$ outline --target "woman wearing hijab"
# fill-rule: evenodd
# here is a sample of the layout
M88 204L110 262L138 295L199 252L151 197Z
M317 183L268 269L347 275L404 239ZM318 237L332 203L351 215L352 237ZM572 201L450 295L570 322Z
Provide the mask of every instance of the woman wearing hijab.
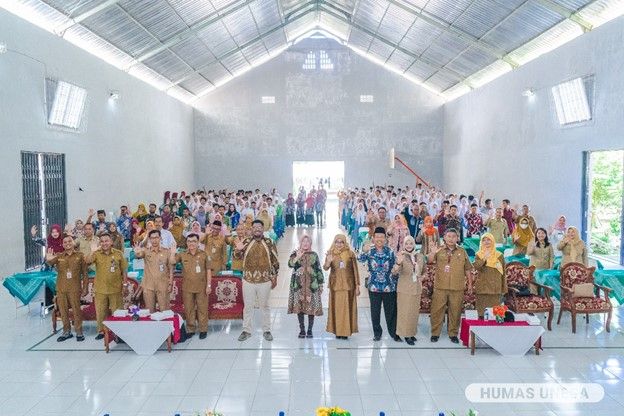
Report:
M357 299L360 294L360 281L356 255L348 246L346 237L340 233L335 238L326 256L323 269L330 271L328 289L329 287L329 300L326 332L335 334L336 338L345 340L354 333L358 333L357 312Z
M184 233L184 226L182 220L178 215L174 216L169 230L174 238L177 246L181 248L186 248L186 239Z
M512 237L514 245L513 254L515 256L520 255L524 255L527 253L527 249L530 242L534 241L535 236L530 226L529 220L526 218L522 218L519 223L519 226L515 228L512 233Z
M190 230L186 231L187 230L183 231L183 234L185 238L190 234L197 234L199 237L199 248L200 250L204 250L204 246L205 247L203 243L205 242L206 234L202 231L200 223L197 221L193 221Z
M230 203L228 206L228 210L225 214L229 219L230 224L230 228L233 230L237 228L240 220L240 214L237 212L236 207L234 203Z
M315 316L321 316L323 313L321 298L324 280L324 276L317 253L311 250L312 241L308 235L303 235L300 240L299 248L291 254L288 265L293 271L291 278L288 305L288 314L298 314L300 331L298 337L301 338L313 338L312 330ZM308 315L308 328L306 332L304 321L304 315Z
M507 293L508 289L504 271L505 265L503 254L496 249L494 236L490 233L486 233L481 236L479 250L476 254L473 265L479 273L475 284L476 300L476 307L480 318L482 318L486 308L493 307L501 304L501 296ZM469 282L469 286L472 291L472 282Z
M204 229L206 228L207 220L208 220L206 212L205 207L201 205L199 205L197 209L193 212L193 216L194 216L196 221L200 224L201 228Z
M409 236L409 229L406 222L405 217L401 214L395 214L394 219L391 225L389 232L390 235L389 240L389 245L392 250L396 253L402 252L405 237Z
M549 239L554 248L556 257L562 255L561 251L556 248L561 240L562 241L565 236L567 228L566 221L566 217L562 214L557 220L550 228L550 234Z
M271 230L273 226L273 221L266 208L263 208L257 218L258 219L262 221L264 225L264 231L267 232Z
M58 224L53 224L50 228L50 232L45 239L37 237L38 227L34 225L31 227L31 231L32 241L36 244L47 248L47 250L52 249L54 254L59 254L64 252L63 243L62 227Z
M587 266L588 262L588 255L585 243L581 240L579 232L576 227L571 226L567 228L565 237L559 243L557 247L562 253L561 267L568 263L573 262L581 263Z
M145 228L146 224L145 225L146 219L147 219L149 214L145 207L145 204L141 203L140 203L136 212L135 211L132 215L133 218L137 219L138 223L141 228Z
M438 231L433 224L433 218L430 216L426 216L423 223L423 228L419 232L415 240L416 243L422 244L421 249L421 253L426 256L435 251L435 250L439 245L440 239Z
M290 226L295 227L295 218L296 204L294 199L292 193L288 193L288 196L285 202L285 226L288 227Z
M413 345L416 340L417 328L419 316L422 288L422 277L426 263L426 259L422 253L418 253L415 249L415 239L407 234L403 241L403 250L397 255L393 273L398 276L397 289L397 320L396 335L404 337L408 345Z

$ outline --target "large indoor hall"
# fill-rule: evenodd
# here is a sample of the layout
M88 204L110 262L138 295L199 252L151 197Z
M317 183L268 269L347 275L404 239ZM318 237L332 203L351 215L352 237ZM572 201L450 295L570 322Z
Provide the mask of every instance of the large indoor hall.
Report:
M624 412L624 155L623 82L624 0L0 0L0 164L2 203L0 209L0 416L616 416Z

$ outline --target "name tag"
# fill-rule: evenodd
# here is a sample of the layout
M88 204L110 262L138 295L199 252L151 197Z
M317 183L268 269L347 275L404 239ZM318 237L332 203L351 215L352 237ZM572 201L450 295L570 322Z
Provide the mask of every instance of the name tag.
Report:
M339 266L339 268L344 269L345 267L345 263L342 261L340 261Z
M213 254L216 253L216 248L213 247L211 250L211 251Z
M199 264L197 264L195 268L195 272L197 273L201 273L201 268Z
M113 263L110 267L110 271L111 273L115 273L116 269L114 264Z
M210 261L211 261L211 256L207 256L207 260Z
M68 279L72 279L72 273L71 271L67 271L66 274L66 278Z
M160 264L159 267L160 272L164 272L165 271L165 267L164 264Z
M450 265L445 265L444 270L445 273L450 273L451 269Z

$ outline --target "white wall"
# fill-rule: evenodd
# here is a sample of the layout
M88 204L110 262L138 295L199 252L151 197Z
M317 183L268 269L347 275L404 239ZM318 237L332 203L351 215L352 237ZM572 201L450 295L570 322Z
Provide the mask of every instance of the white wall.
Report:
M201 100L195 115L196 165L196 181L198 185L270 188L276 186L282 193L290 190L292 183L292 162L300 160L345 160L345 182L347 186L359 186L377 183L414 184L416 179L397 164L397 170L389 170L389 149L395 146L397 155L424 177L439 185L442 181L442 155L443 115L441 98L389 71L359 56L333 40L307 39L289 49L280 56L221 87ZM309 50L326 50L335 65L332 71L305 71L301 68ZM360 94L374 94L374 104L360 103ZM276 104L261 104L261 96L276 96Z
M581 225L582 173L583 150L624 149L624 47L624 17L604 25L468 94L445 105L444 160L444 185L450 191L476 193L483 189L499 203L502 198L512 199L512 204L530 202L539 225L551 225L559 214L567 215L569 225ZM595 93L594 120L586 125L559 129L551 102L550 88L558 83L587 74L595 74ZM528 88L536 89L536 95L531 98L523 97L522 92Z
M0 156L0 192L2 199L0 206L0 250L2 257L0 264L0 277L23 269L24 265L21 170L20 151L25 150L64 153L66 157L66 179L68 218L85 217L89 207L116 211L121 203L128 203L135 207L138 201L161 201L163 190L188 188L194 185L193 170L192 109L148 85L105 63L62 39L40 29L0 9L0 42L5 42L10 50L16 50L33 58L29 58L11 51L0 56L0 138L2 145ZM44 102L44 80L45 76L54 77L82 86L88 90L88 106L86 116L86 129L80 134L68 133L49 128L46 124ZM111 106L108 101L109 90L119 90L122 98ZM85 192L78 192L80 186Z

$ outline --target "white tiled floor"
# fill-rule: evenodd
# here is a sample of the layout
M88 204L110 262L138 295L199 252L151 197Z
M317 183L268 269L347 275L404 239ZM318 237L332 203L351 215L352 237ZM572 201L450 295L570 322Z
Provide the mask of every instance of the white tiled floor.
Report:
M259 330L244 344L236 340L241 328L241 322L211 322L209 338L177 345L171 354L161 350L151 357L141 357L121 346L115 346L110 354L104 354L101 343L93 341L95 330L91 323L86 327L87 341L79 344L73 339L60 344L52 337L40 342L50 335L50 323L21 309L15 314L15 303L5 290L0 296L0 310L4 317L0 322L0 415L73 416L96 415L126 416L131 415L153 416L194 415L198 412L215 408L229 416L276 416L281 409L288 415L312 415L319 405L339 405L350 410L354 416L377 416L380 410L391 416L435 415L453 410L460 416L473 407L482 415L562 416L621 414L624 403L624 337L621 324L622 308L617 311L609 335L596 317L587 325L579 318L577 335L571 334L569 315L544 336L544 350L540 356L529 354L522 358L504 358L489 349L480 349L475 356L442 337L438 344L430 344L428 316L421 316L417 346L411 347L387 339L373 344L367 298L362 295L359 314L360 332L346 341L338 341L324 331L325 317L319 318L315 325L315 339L298 340L296 318L286 314L289 272L285 261L303 230L289 230L278 246L282 263L279 286L272 295L274 343L263 341ZM589 405L525 404L472 404L464 397L464 388L471 382L598 382L605 388L605 397L601 402ZM338 230L330 216L331 225L322 230L310 229L316 251L324 254Z

